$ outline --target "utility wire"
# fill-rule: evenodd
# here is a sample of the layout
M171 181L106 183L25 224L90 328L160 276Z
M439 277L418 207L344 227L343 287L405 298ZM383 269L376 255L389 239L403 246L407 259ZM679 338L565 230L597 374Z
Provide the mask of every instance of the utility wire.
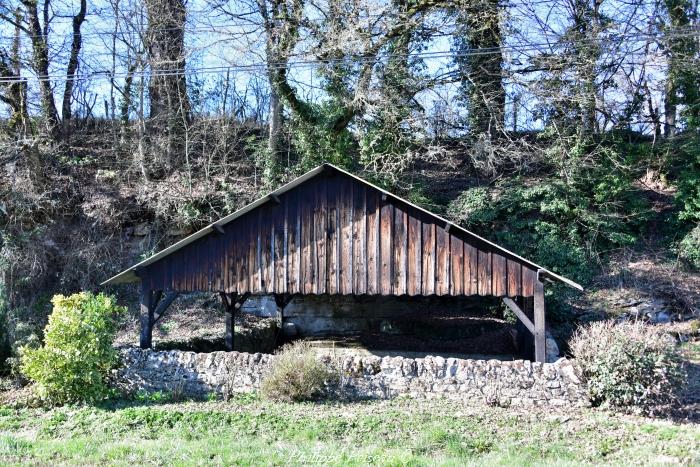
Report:
M234 28L238 27L240 28L256 26L261 27L263 26L252 21L237 23L224 23L212 24L208 26L192 27L183 27L157 28L147 29L147 31L155 31L164 32L178 30L184 30L185 33L195 34L200 32L205 33L235 34L238 32L232 31L218 31L217 28ZM81 37L108 36L114 35L114 30L100 31L93 31L81 32ZM533 2L527 2L520 5L505 5L510 7L523 6L528 6L540 4L556 3L558 0L542 0ZM384 17L388 19L397 19L390 15L379 14L375 15L364 15L357 20L361 21L363 20L378 19ZM119 17L111 16L106 18L102 17L98 14L93 14L87 13L86 17L97 16L103 19L121 20L130 15L127 12ZM326 23L326 19L321 18L317 19L305 19L304 22L309 23ZM72 25L72 19L63 23L55 21L51 24L65 24L67 28ZM39 35L23 34L23 37L35 38L38 37L44 37L44 35ZM0 39L13 39L15 36L8 36L0 35ZM211 14L211 11L202 11L201 14ZM85 23L89 26L91 23Z
M502 54L506 52L514 52L521 54L528 52L542 52L541 47L547 47L554 48L591 43L604 42L597 38L575 40L519 45L474 49L462 52L446 51L421 52L412 54L392 54L379 57L369 57L358 55L329 59L315 59L235 65L222 65L207 67L164 69L158 69L147 71L111 73L107 70L69 77L64 74L53 74L38 76L16 77L6 77L0 78L0 84L12 84L30 81L34 82L55 80L62 81L84 81L104 77L111 79L149 77L162 77L192 74L200 74L217 73L225 71L243 72L264 71L272 69L295 69L312 68L318 65L347 64L365 64L393 58L419 58L423 59L464 58L475 56ZM636 33L624 35L617 35L607 39L611 41L618 41L640 39L652 39L657 38L658 34L648 33ZM684 32L680 29L676 33L664 34L663 38L694 37L698 28L692 28L692 32L688 29Z

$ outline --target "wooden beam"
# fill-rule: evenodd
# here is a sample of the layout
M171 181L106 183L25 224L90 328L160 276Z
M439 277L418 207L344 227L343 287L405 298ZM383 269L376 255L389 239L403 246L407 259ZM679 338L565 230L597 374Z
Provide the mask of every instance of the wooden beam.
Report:
M140 347L143 349L148 349L152 347L152 330L154 322L153 315L154 317L154 295L153 291L147 288L142 284L140 304L140 323L141 327L140 334Z
M535 354L535 361L544 363L546 360L546 347L545 324L545 314L544 291L543 283L537 277L535 281L534 300L534 332Z
M503 299L504 304L514 313L530 332L534 335L535 333L535 326L522 309L511 299L505 296Z
M175 299L179 296L179 292L170 291L162 299L160 296L154 305L154 323L157 323ZM162 290L160 294L162 297Z

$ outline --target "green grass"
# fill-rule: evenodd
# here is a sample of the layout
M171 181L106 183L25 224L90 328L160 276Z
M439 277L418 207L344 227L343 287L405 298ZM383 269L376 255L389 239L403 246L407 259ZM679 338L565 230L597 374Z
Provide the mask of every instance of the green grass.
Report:
M325 465L521 465L601 463L624 464L631 463L700 462L700 428L696 425L679 425L664 421L585 410L567 414L481 407L469 408L448 400L416 401L405 399L344 404L339 403L317 404L273 404L247 395L228 402L209 402L118 401L99 407L62 407L53 409L0 407L0 464L107 464L124 465L145 464L191 465L252 464L279 465L319 463Z

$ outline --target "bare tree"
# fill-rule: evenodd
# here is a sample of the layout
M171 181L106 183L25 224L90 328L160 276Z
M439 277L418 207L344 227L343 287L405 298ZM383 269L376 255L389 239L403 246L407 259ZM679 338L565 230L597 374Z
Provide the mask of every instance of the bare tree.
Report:
M72 40L66 73L66 81L63 93L62 106L62 113L63 135L67 140L70 136L71 128L71 106L75 79L79 64L79 55L82 45L82 41L81 28L86 17L87 9L87 4L86 0L80 0L80 5L78 13L72 18Z

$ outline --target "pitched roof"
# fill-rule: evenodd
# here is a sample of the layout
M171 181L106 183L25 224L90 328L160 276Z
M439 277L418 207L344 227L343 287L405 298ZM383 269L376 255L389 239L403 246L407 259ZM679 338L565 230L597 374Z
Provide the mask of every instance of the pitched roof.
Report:
M476 241L487 245L494 249L520 261L538 271L538 274L553 281L560 282L579 290L583 290L582 286L502 247L468 230L389 192L331 164L325 163L313 169L279 188L194 233L144 260L130 267L105 281L100 285L107 285L137 282L139 278L136 271L157 261L181 249L195 241L211 233L215 232L225 225L290 190L302 184L320 174L325 170L334 170L352 178L361 183L416 209L453 228L462 232Z

